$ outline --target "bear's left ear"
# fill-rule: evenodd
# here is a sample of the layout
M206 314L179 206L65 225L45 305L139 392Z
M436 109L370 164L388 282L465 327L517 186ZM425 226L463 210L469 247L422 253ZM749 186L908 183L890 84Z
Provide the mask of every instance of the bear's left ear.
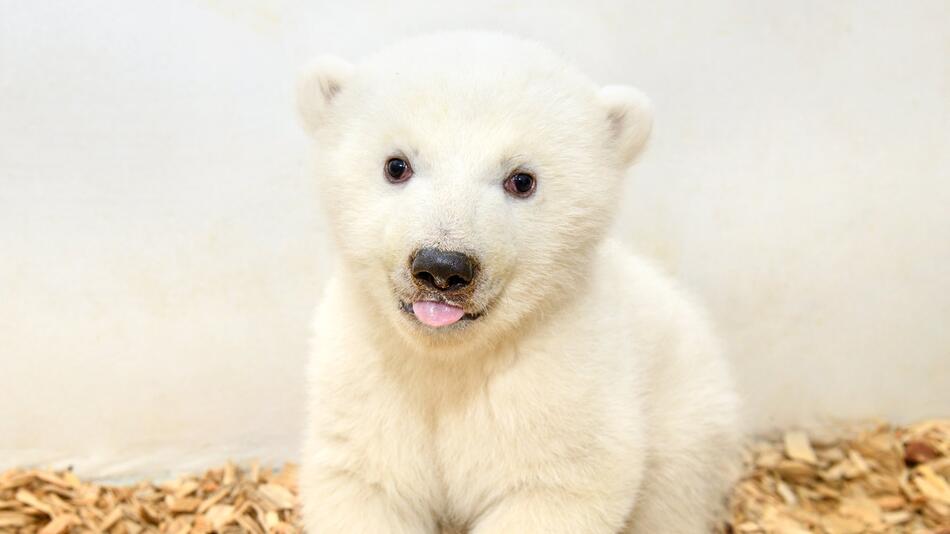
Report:
M617 152L621 163L624 167L631 165L642 151L651 133L653 118L652 108L647 97L637 89L628 86L613 85L602 88L599 93L601 103L606 112L605 120L607 121L612 145Z
M309 134L316 135L326 123L326 118L334 100L352 76L355 68L349 63L334 56L322 56L313 61L300 75L297 86L297 107L305 127Z

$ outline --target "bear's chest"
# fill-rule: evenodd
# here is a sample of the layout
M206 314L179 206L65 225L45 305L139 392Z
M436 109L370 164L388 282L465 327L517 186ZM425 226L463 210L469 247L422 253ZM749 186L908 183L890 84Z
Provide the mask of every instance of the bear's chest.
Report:
M489 379L462 404L443 410L437 409L432 441L436 476L440 482L444 516L462 525L479 517L502 496L523 487L557 479L572 462L580 462L598 446L608 424L604 419L609 393L592 377L553 366L511 369Z

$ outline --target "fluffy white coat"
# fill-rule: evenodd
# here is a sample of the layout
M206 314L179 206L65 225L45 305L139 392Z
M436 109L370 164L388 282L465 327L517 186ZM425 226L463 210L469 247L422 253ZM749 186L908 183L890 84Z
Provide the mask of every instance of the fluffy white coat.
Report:
M636 89L618 86L600 88L537 44L495 34L445 33L401 42L354 66L336 58L320 58L301 80L298 102L304 122L317 141L317 169L329 224L341 255L317 313L309 380L310 403L300 484L306 529L311 533L436 533L445 528L479 533L706 533L732 477L737 445L736 400L720 350L700 310L664 276L604 236L615 212L625 170L644 148L652 123L648 102ZM439 329L422 325L401 305L417 295L408 261L421 246L463 251L479 261L473 290L460 305L477 318ZM536 193L525 199L506 194L502 184L514 172L528 172L537 179ZM397 155L412 165L413 176L402 184L389 183L382 172L386 161Z

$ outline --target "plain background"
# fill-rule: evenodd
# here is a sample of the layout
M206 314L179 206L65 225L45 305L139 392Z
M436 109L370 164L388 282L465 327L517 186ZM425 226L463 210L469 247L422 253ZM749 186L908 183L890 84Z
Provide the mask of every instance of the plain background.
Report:
M813 423L826 418L883 417L902 421L950 412L950 2L811 1L421 2L164 1L0 2L0 468L21 464L74 464L82 475L136 476L196 467L231 457L277 461L296 457L309 317L330 262L309 168L309 143L296 123L291 92L296 72L311 56L328 51L354 60L390 41L423 31L458 28L500 29L538 39L566 55L599 82L636 84L655 100L657 125L650 149L630 175L617 235L666 267L705 300L731 351L752 430Z

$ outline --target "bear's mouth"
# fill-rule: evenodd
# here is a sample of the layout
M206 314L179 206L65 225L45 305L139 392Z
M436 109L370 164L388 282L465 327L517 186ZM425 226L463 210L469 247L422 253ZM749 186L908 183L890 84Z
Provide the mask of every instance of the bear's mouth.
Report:
M442 301L428 300L421 300L413 302L400 301L399 306L402 311L420 323L433 328L443 328L465 322L476 320L482 316L481 312L475 313L466 312L459 306Z

